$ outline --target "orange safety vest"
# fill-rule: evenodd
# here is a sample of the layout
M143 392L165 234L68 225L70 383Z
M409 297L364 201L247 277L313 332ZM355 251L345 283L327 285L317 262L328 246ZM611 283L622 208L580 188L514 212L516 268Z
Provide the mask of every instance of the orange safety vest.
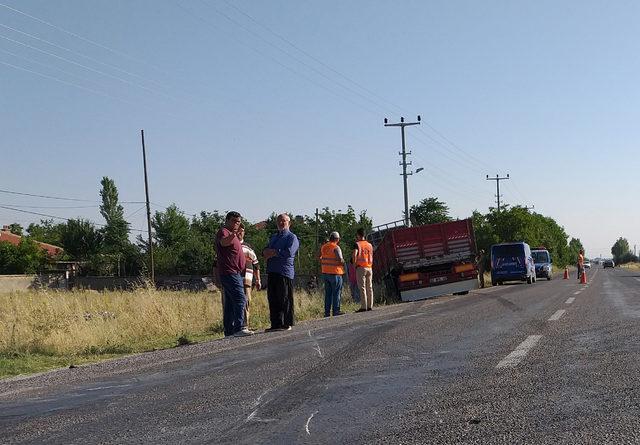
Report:
M364 240L360 240L362 241L357 241L358 251L356 258L356 267L360 267L371 268L373 264L373 248L371 244Z
M327 274L340 275L344 275L344 266L336 256L335 251L338 243L332 242L328 242L322 245L320 254L321 272Z

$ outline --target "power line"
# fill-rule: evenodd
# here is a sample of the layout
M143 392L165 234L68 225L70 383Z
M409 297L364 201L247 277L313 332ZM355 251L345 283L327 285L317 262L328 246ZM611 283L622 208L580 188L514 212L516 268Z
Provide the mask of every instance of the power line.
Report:
M100 207L99 205L79 206L31 206L23 205L7 204L5 205L9 205L13 207L24 209L79 209L96 208Z
M34 16L5 4L0 3L0 6L22 15L53 28L57 30L72 36L110 52L134 61L143 63L158 69L162 70L162 69L141 59L137 56L135 57L121 51L109 47L99 43L73 32L47 21Z
M234 37L225 36L230 40L245 47L258 55L258 56L269 59L283 68L289 71L310 83L326 91L342 100L346 101L367 112L375 116L379 116L379 113L372 110L336 92L306 75L285 64L276 58L258 50L252 46L245 43ZM195 14L183 6L177 3L178 8L194 19L202 22L208 26L215 29L215 25L207 19L200 15Z
M166 89L167 87L153 80L147 79L137 74L120 68L116 66L99 60L74 50L62 46L37 36L0 23L0 27L3 27L12 31L39 41L54 47L86 59L98 64L105 66L130 76L138 78L144 81L158 85ZM162 94L171 99L178 100L171 96L161 92L157 94Z
M129 80L88 66L58 55L54 53L47 51L5 36L0 34L0 38L25 47L49 56L77 66L103 76L108 77L121 82L147 91L154 94L158 94L173 99L171 96L167 96L165 93L154 90L143 85L138 84Z
M61 220L68 221L74 220L74 218L69 218L52 215L24 210L12 207L0 205L0 208L17 212L34 215L50 218ZM129 228L129 230L139 232L147 233L147 230L142 230ZM96 223L92 222L92 224L101 227L106 227L105 224Z
M293 43L289 40L262 23L235 5L225 0L223 0L225 4L234 9L290 46L332 72L360 88L368 93L400 111L401 107L386 99L335 69ZM424 121L425 125L452 147L475 162L488 168L490 164L464 150L448 138L427 121ZM417 129L422 133L451 153L454 152L441 142L433 138L422 129ZM255 36L256 34L217 10L216 11ZM378 102L365 98L387 112L388 110ZM276 48L298 61L299 60L280 48ZM274 46L272 43L257 35L258 38ZM364 97L359 93L349 88L348 90ZM328 79L345 88L347 88L331 79ZM320 73L323 77L328 78L325 74ZM318 72L315 68L309 67L316 72ZM483 171L476 167L476 171ZM309 65L301 61L305 66ZM462 158L466 161L468 159Z
M35 197L49 199L69 201L84 202L90 202L95 203L98 201L85 199L55 196L22 192L13 191L13 190L0 189L0 193L10 194L15 195ZM144 203L144 201L120 201L119 204L140 204Z

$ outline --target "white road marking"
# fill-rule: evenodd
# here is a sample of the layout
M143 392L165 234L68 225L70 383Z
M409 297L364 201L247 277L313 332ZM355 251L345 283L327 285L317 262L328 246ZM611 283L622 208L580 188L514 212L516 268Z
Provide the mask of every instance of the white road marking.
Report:
M574 295L578 295L583 291L581 290L579 291L574 292Z
M308 330L308 336L313 340L315 344L314 349L317 351L320 358L324 358L324 356L322 352L319 344L315 338L315 337L312 336L311 330Z
M640 278L635 278L635 280L640 281Z
M560 319L564 314L567 311L563 309L557 311L547 320L550 321L556 321Z
M130 384L122 384L124 385L119 385L103 386L91 388L86 389L86 391L97 391L105 389L119 388L128 387L132 385Z
M571 304L575 301L575 297L571 297L567 299L565 303L567 304Z
M526 356L529 351L539 342L543 335L530 335L519 345L517 346L515 350L508 355L501 361L500 361L496 367L498 369L508 367L514 367L518 365Z
M311 414L306 423L305 428L306 432L310 437L309 424L311 420L314 416L314 415L318 413L317 409L316 411Z

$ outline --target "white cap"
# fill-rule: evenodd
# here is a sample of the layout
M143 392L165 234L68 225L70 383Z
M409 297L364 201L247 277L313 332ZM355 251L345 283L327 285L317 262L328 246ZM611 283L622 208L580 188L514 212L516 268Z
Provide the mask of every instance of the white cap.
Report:
M340 234L336 231L334 231L330 233L330 239L340 239Z

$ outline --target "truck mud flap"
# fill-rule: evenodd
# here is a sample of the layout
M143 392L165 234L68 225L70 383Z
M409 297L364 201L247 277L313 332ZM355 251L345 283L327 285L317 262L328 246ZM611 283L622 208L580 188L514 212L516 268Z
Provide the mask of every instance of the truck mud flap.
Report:
M479 288L479 283L477 279L471 279L452 283L429 287L404 291L400 293L402 301L413 301L436 297L451 294L471 291Z

